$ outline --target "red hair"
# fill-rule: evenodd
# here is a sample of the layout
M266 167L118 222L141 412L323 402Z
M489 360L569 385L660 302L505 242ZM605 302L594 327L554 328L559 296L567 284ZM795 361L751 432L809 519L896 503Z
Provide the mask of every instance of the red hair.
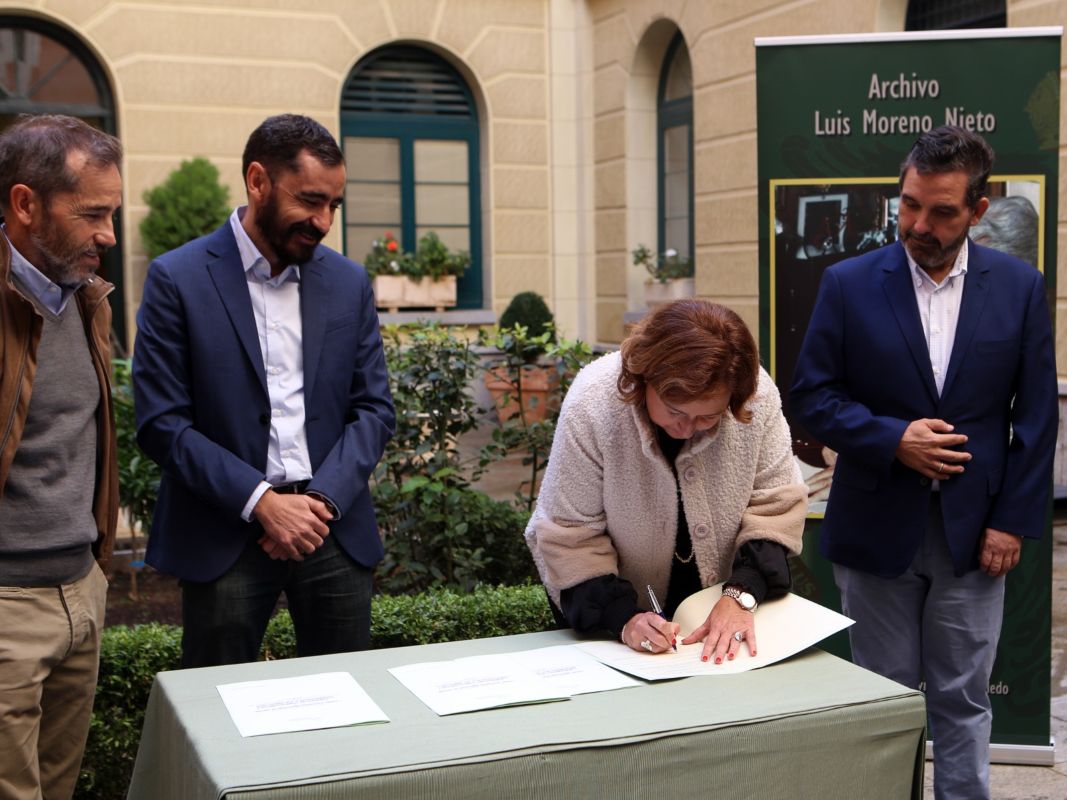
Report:
M687 299L659 307L640 322L621 345L622 369L617 383L623 401L643 407L646 386L651 386L660 397L671 402L684 403L700 399L721 387L727 387L730 397L729 407L734 418L742 422L750 422L752 415L744 406L756 391L759 366L758 351L754 338L742 319L732 310L722 305L703 300Z

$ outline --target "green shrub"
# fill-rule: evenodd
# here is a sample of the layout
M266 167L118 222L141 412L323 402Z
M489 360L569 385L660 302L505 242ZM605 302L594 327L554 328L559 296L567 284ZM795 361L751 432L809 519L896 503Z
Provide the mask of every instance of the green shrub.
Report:
M153 258L212 231L221 225L231 213L227 188L219 183L219 170L206 158L198 157L191 160L182 161L181 165L169 175L165 182L145 192L143 197L150 210L140 224L140 232L146 252Z
M537 337L549 330L554 321L554 317L544 300L537 292L525 291L514 296L500 317L499 324L500 329L508 329L520 324L526 327L529 336ZM554 329L551 329L550 343L555 341Z
M468 342L444 326L432 325L388 326L382 331L398 429L373 476L372 491L379 527L385 547L385 557L375 576L379 590L393 595L446 587L466 591L480 584L519 583L536 577L522 534L529 515L471 488L480 468L477 459L462 460L457 439L477 426L481 411L474 402L469 386L477 371L477 359Z
M113 359L112 364L112 389L118 450L119 496L120 506L128 511L131 527L139 526L141 534L148 535L161 477L160 467L142 452L136 442L136 427L130 363L129 359Z
M181 628L153 623L134 627L115 626L104 630L101 643L100 670L88 740L75 797L97 800L118 800L125 796L137 751L145 711L154 676L158 672L177 668L180 660Z
M453 473L438 478L446 469L427 476L413 476L399 492L389 483L377 484L373 491L379 525L386 553L376 573L377 587L390 594L422 591L432 588L449 588L468 591L481 584L515 584L538 577L522 534L530 514L504 501L498 501L464 483Z
M181 627L153 624L130 627L116 626L103 630L99 679L87 746L75 796L81 800L118 800L125 796L136 755L146 707L155 673L180 667ZM467 594L441 590L418 595L378 596L373 599L371 648L393 647L534 632L553 628L552 616L542 586L530 584L521 586L493 588L483 587ZM295 656L295 639L289 612L283 611L274 616L264 638L262 657L269 660Z

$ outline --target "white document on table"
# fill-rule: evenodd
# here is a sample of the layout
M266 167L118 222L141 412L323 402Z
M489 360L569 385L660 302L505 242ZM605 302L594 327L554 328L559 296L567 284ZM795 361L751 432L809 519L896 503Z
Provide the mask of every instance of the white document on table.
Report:
M616 689L639 684L569 645L565 645L514 653L475 656L443 662L427 662L390 668L389 672L433 711L441 716L506 706L564 700L576 694Z
M243 737L390 721L349 672L333 672L287 678L253 681L219 685L217 689L238 730Z
M755 613L757 655L752 657L744 643L734 660L716 664L711 660L704 662L700 659L704 643L681 645L682 639L704 622L721 595L722 583L693 594L684 600L672 619L680 625L677 650L658 654L638 652L619 642L602 641L582 643L576 646L611 667L647 680L658 680L703 675L734 674L766 666L787 658L852 625L854 620L791 593L781 598L760 604Z

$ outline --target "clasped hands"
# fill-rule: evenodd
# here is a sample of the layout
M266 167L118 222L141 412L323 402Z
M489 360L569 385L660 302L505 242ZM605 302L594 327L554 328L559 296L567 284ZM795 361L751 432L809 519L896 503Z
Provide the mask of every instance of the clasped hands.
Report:
M741 608L737 602L729 597L723 597L718 601L705 621L688 636L681 640L680 644L686 645L704 641L701 660L706 662L710 659L719 665L725 660L733 660L741 650L742 642L734 637L739 632L751 655L757 655L754 614ZM679 625L651 612L642 612L633 616L624 626L621 637L622 642L634 650L656 654L668 651L677 640ZM641 642L648 642L650 647L643 647Z
M280 494L268 489L261 497L254 508L253 514L265 530L257 542L271 559L303 561L304 556L312 553L321 546L329 531L327 523L334 517L326 504L314 497L304 494Z

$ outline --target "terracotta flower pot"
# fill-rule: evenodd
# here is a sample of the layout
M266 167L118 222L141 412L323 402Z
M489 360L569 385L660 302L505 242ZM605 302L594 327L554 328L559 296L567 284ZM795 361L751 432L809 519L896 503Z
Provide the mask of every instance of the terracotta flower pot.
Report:
M559 376L554 368L536 365L524 365L520 373L520 386L516 387L510 370L504 366L490 367L485 374L485 384L492 398L501 422L520 417L519 388L525 408L525 421L529 423L543 421L550 410L558 407L560 401L559 394Z

